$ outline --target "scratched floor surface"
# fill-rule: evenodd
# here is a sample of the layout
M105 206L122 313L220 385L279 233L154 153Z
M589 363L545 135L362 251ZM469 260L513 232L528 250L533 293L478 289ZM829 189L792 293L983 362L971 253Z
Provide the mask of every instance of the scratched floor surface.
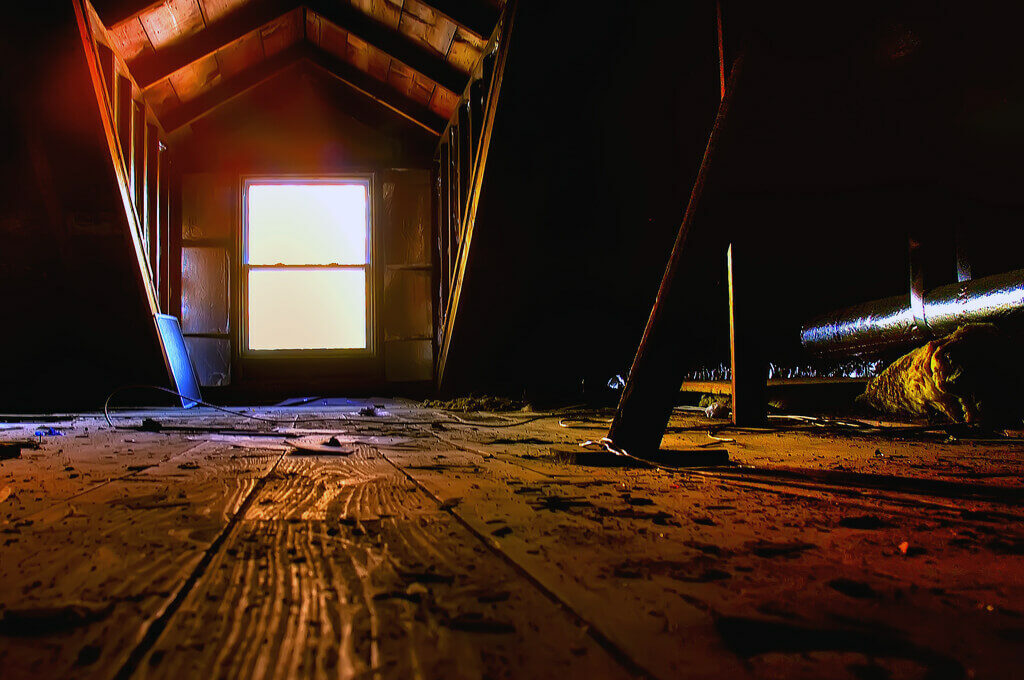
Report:
M726 448L733 464L725 467L605 467L562 463L551 452L602 436L608 414L529 420L522 414L452 414L389 401L387 416L357 416L355 407L253 410L276 424L202 411L121 412L115 422L127 427L153 416L165 427L159 432L109 428L100 416L83 415L52 423L61 436L33 437L37 423L4 423L0 440L37 442L0 464L0 675L4 678L656 678L1008 678L1018 674L1024 635L1024 445L1013 440L981 441L936 435L879 435L811 427L750 431L719 430L692 413L676 415L663 445L668 449ZM293 444L324 446L331 454L298 452Z

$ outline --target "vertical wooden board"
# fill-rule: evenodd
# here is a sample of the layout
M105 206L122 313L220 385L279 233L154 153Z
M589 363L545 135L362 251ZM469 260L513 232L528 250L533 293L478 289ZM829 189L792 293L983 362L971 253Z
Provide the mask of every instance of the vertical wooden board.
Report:
M96 45L97 49L99 66L103 80L107 102L113 115L115 97L116 75L115 62L113 52L109 46L102 42L97 41Z
M133 112L134 117L133 126L133 167L132 176L134 205L141 237L144 245L148 248L149 240L148 225L147 221L148 213L146 205L147 189L146 191L148 146L146 136L147 130L145 109L143 102L135 102Z
M116 116L117 133L122 157L124 163L125 177L130 179L131 173L132 147L133 97L131 81L122 75L118 75Z
M430 243L431 215L430 173L426 171L402 171L388 173L382 186L382 222L384 231L385 263L389 265L431 265Z
M426 270L388 270L384 276L384 332L385 340L394 340L432 337L433 325L433 303L431 291L431 272Z
M456 30L456 24L442 14L418 0L405 0L398 30L415 42L440 55L446 56L451 46Z
M199 0L207 23L213 23L228 17L233 13L248 3L250 0Z
M487 42L466 29L459 26L456 31L449 51L447 55L447 62L467 74L471 71L479 59Z
M230 269L227 249L220 247L196 247L184 246L182 250L182 313L181 318L182 332L186 334L226 334L229 330L229 293Z
M163 3L139 15L139 19L154 48L158 51L163 48L173 45L202 30L205 26L200 8L197 0L165 0Z
M375 20L393 30L397 30L399 25L402 11L402 0L348 0L352 5Z
M205 56L172 73L168 78L179 99L183 103L190 101L219 84L222 80L220 69L215 52Z
M199 383L202 387L220 387L229 385L231 381L231 342L228 338L214 337L199 337L185 336L184 341L197 376Z
M390 382L404 382L427 381L433 379L433 340L398 340L385 342L385 379Z
M236 190L229 177L214 173L187 173L182 178L181 208L182 212L182 238L186 240L215 239L224 240L232 238L236 227L235 212Z
M264 53L268 58L300 42L303 38L302 8L300 8L261 28L260 33L264 48Z
M147 145L146 182L146 221L149 238L148 242L150 261L150 270L153 276L154 288L158 290L161 282L159 265L161 257L161 237L158 211L159 181L159 165L160 143L157 126L147 123L146 132Z
M114 26L109 33L115 48L123 59L130 62L144 56L152 56L154 52L153 47L139 18L134 17Z
M439 161L437 170L439 183L438 188L439 194L437 198L439 217L436 227L440 246L439 258L440 262L440 288L439 295L437 339L440 344L450 292L450 285L452 274L452 248L450 223L451 217L450 202L451 198L450 181L450 144L446 136L440 148Z
M177 107L181 103L169 79L165 78L152 84L144 90L143 95L146 102L157 116L161 116L165 113Z
M440 85L437 85L434 90L429 103L430 110L445 119L450 119L458 104L459 96L455 93Z
M164 256L161 263L161 291L162 309L166 313L180 316L180 305L176 303L172 306L172 289L181 287L172 285L172 260L180 272L180 231L176 228L172 228L170 190L171 183L170 160L170 155L167 151L160 153L160 176L165 179L160 183L159 209L160 232L163 236L161 247L161 252Z
M248 68L258 64L264 60L263 46L257 29L217 50L217 61L219 65L222 78L227 80L241 73Z

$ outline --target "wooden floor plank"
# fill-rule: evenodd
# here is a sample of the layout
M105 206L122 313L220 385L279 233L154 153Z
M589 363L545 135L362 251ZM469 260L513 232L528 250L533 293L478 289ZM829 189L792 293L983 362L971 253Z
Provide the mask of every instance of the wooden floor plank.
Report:
M851 436L831 431L722 431L737 468L681 471L587 467L555 461L550 449L602 436L604 416L544 418L516 426L525 415L456 415L388 402L387 415L358 416L355 408L259 409L251 412L276 422L249 422L224 414L156 410L144 416L199 429L153 433L111 430L94 417L66 423L64 437L43 438L42 448L0 465L0 674L4 677L233 677L453 678L548 677L924 678L1007 677L1024 636L1024 534L1015 480L1023 478L1024 445L971 443L943 439ZM707 443L707 419L677 416L666 442L683 447ZM337 435L340 456L285 455L285 436L320 443ZM139 422L144 414L121 413L117 422ZM209 425L237 428L232 432L202 432ZM892 483L868 485L868 474Z
M984 675L1007 665L1021 627L1014 614L1024 602L1021 559L1012 546L1021 545L1018 525L989 559L971 563L985 534L1005 529L996 521L965 520L960 512L923 505L911 508L868 497L861 502L822 492L780 495L769 489L740 489L712 477L643 470L607 470L560 465L540 454L534 442L558 438L558 432L536 428L528 444L454 441L463 448L385 454L437 498L461 498L451 511L482 535L492 534L497 548L567 603L633 658L646 660L657 677L721 677L723 672L731 677L832 677L864 667L891 674L905 669L954 677L969 668ZM954 617L967 623L967 632L939 624ZM743 642L747 634L767 639L760 647ZM979 606L985 600L1001 601L1004 611ZM942 555L947 568L934 567L931 555ZM913 547L904 555L898 546L906 540ZM475 465L472 476L454 474ZM529 482L521 470L524 464L531 468ZM935 625L921 625L922 614Z
M258 479L272 467L280 452L248 452L225 446L179 440L147 452L137 472L92 487L74 497L42 506L6 526L0 574L0 600L3 604L0 641L0 664L11 677L111 678L144 634L146 625L161 613ZM71 451L86 468L89 453Z
M495 678L504 677L579 678L630 677L574 621L494 555L435 502L368 447L361 447L349 458L290 457L282 462L212 565L137 671L138 677L270 677Z

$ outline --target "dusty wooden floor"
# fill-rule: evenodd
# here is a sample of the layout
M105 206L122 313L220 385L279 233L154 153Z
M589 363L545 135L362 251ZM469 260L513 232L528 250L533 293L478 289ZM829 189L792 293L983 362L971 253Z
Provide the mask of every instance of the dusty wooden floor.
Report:
M260 409L257 413L283 419L278 426L207 412L150 412L165 425L263 429L263 434L112 431L100 417L84 416L51 424L65 433L0 464L0 678L588 678L1019 678L1024 644L1024 444L838 433L809 425L796 432L719 432L736 466L685 470L597 468L555 462L549 449L604 435L601 422L540 420L513 427L466 426L447 414L389 402L389 417L353 418L353 408ZM712 443L699 416L679 416L664 443L676 448ZM292 455L284 433L318 444L336 433L350 456ZM35 425L4 425L0 440L31 439ZM462 416L503 426L521 416ZM117 423L138 423L140 414L121 413Z

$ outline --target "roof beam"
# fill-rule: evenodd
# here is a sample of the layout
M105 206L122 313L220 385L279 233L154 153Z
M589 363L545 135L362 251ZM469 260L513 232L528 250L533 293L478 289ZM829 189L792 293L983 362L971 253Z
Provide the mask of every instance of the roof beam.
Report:
M378 81L360 71L349 64L319 49L308 49L304 56L313 64L327 72L340 82L381 105L435 136L440 136L446 122L431 111L393 91L385 84Z
M93 6L104 25L110 27L149 9L157 7L162 4L163 0L92 0Z
M488 40L491 36L501 13L496 8L485 3L481 0L424 0L425 4L445 15L454 22L471 31L484 40ZM453 91L460 92L461 88Z
M443 57L382 26L349 5L321 0L256 0L180 44L163 49L159 53L140 58L132 64L133 75L141 87L145 88L198 60L241 38L264 25L304 5L327 20L400 61L417 72L452 91L461 92L468 81L468 76L446 62Z
M306 0L305 5L325 19L386 53L426 77L454 92L461 92L469 81L469 77L445 61L444 55L423 47L402 35L383 26L349 4L331 0Z
M439 136L446 122L431 111L391 90L385 85L362 73L349 64L333 56L304 44L292 47L247 70L215 88L163 114L161 121L168 134L203 117L232 100L269 80L301 60L305 59L351 89L435 136Z
M214 110L272 78L302 59L306 53L305 45L295 45L246 70L237 76L164 114L161 121L168 134L205 116Z
M199 32L193 37L185 41L162 49L158 52L141 57L131 64L132 73L141 88L145 88L198 60L238 40L255 30L302 6L301 0L255 0Z

